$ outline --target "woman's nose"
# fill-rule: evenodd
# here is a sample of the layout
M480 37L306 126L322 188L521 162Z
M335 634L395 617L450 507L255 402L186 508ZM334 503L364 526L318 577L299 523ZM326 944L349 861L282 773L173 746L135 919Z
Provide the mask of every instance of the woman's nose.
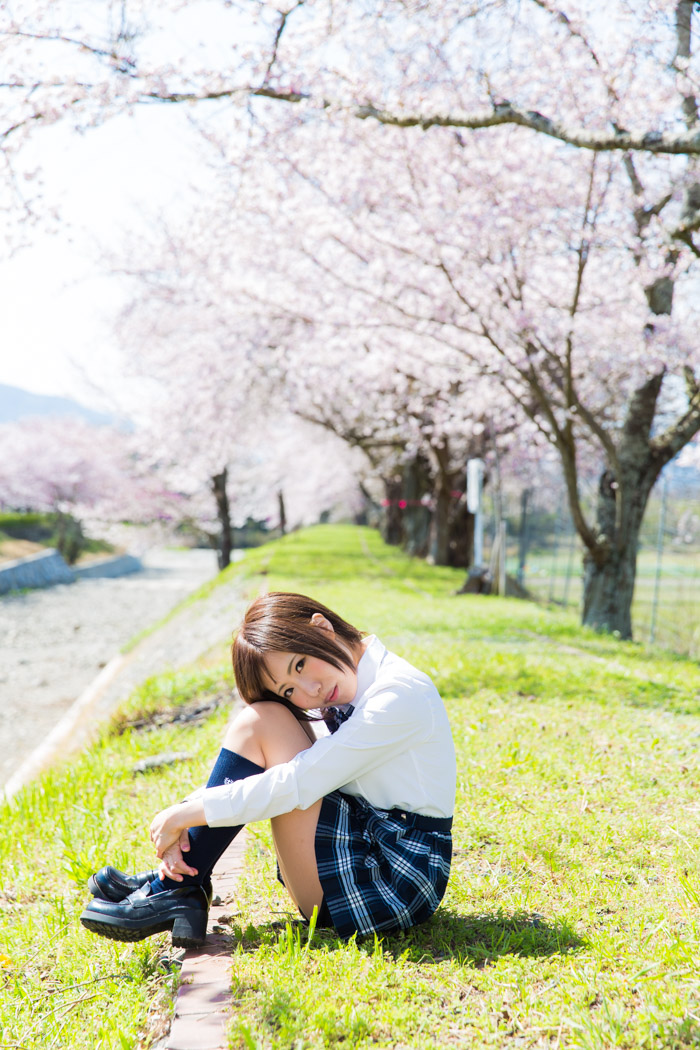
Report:
M318 696L321 690L321 682L312 678L302 678L301 684L303 689L309 696L314 697Z

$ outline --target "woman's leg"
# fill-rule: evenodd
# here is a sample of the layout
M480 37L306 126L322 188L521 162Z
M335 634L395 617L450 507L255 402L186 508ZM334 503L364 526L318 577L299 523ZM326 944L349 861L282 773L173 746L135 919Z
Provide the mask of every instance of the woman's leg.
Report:
M171 887L160 880L143 887L121 901L94 898L80 917L83 925L98 934L122 941L136 940L167 929L172 929L174 946L195 947L203 942L206 932L208 899L201 881L241 827L211 828L204 826L190 831L192 847L187 857L191 867L198 869L197 883L175 882ZM217 764L246 765L257 771L287 761L311 745L311 740L301 723L283 706L270 702L243 709L229 729ZM314 840L321 802L304 811L296 811L273 819L273 832L285 883L295 902L306 916L311 916L314 905L321 905L323 895L316 866Z
M305 728L287 708L273 702L263 702L248 706L230 726L223 743L224 747L266 768L286 762L311 745L312 741ZM320 801L305 810L295 810L272 819L271 823L275 847L283 880L290 895L303 914L309 917L315 905L321 906L323 892L318 876L315 853L315 833L321 806Z

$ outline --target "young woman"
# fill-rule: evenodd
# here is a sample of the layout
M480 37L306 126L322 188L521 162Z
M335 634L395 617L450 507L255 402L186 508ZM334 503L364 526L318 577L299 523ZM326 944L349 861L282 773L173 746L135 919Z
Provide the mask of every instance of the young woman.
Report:
M175 946L194 947L204 940L211 893L210 874L217 859L245 823L270 819L281 879L305 919L318 907L318 925L334 928L341 936L404 929L428 919L441 901L449 875L456 774L454 747L444 706L430 678L314 600L297 594L273 592L256 599L248 610L232 647L234 675L245 707L231 723L206 788L197 796L156 814L150 833L161 869L129 877L107 866L89 880L94 897L80 919L88 929L116 940L136 940L170 928Z

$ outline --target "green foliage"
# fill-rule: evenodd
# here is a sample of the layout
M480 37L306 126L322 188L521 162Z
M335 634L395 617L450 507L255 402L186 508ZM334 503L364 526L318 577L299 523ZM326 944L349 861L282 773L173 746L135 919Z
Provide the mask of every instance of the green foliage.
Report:
M74 564L80 556L86 553L108 553L114 550L111 544L101 540L86 537L78 520L69 514L57 511L44 513L34 512L0 512L0 543L7 539L23 539L38 543L48 548L55 547L69 564Z
M199 592L200 601L216 586L232 586L253 596L260 587L308 591L431 673L445 695L459 753L453 872L446 899L430 923L401 935L343 941L331 932L302 926L276 880L270 830L261 824L249 828L249 866L231 917L234 1008L229 1044L235 1048L411 1047L420 1050L468 1046L683 1048L699 1045L700 863L697 852L700 668L690 661L582 630L569 615L511 600L455 595L463 574L409 559L368 530L325 526L299 532L251 552ZM136 870L153 862L145 830L153 813L203 781L223 730L225 706L200 726L158 724L158 718L229 689L224 667L162 676L145 683L97 744L64 769L57 769L0 808L2 1045L27 1047L135 1047L153 998L173 982L157 963L167 937L124 946L89 935L77 924L86 872L105 861ZM131 771L136 760L166 750L187 751L195 760L140 776ZM145 728L128 729L140 717Z

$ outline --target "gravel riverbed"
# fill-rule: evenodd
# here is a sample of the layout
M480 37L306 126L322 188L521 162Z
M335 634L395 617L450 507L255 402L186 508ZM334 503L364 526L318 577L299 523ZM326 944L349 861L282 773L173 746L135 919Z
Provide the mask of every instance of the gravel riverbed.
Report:
M157 550L143 556L144 571L115 579L84 579L76 583L0 597L0 784L4 783L40 743L96 675L129 639L161 618L181 600L218 572L215 553L207 550Z

